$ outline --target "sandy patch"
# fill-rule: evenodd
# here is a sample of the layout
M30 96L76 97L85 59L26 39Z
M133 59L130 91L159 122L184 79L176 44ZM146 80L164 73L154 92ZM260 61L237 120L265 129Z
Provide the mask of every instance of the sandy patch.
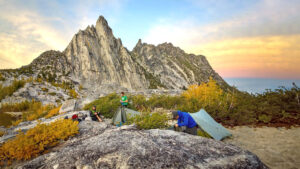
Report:
M300 127L295 127L290 129L269 127L252 128L245 126L240 127L236 127L228 130L233 134L232 138L225 139L224 142L233 144L239 146L252 152L256 154L266 165L272 169L296 169L300 168Z

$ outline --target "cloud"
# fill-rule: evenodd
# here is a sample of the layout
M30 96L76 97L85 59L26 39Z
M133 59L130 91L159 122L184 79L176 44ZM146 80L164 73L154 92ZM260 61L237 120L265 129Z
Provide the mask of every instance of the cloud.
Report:
M62 51L68 44L74 34L80 29L85 29L88 25L93 24L101 13L107 6L117 10L121 8L121 4L120 0L111 0L113 1L106 0L94 1L90 0L84 1L80 0L71 2L54 0L52 1L32 1L34 0L22 1L12 0L10 1L0 1L1 10L0 11L0 57L0 69L7 68L16 68L29 63L40 54L44 51L52 49Z
M300 48L298 47L300 42L300 35L291 35L289 36L274 36L262 37L240 38L230 39L216 42L208 43L202 46L201 49L197 48L191 49L192 51L197 52L201 51L204 55L214 57L208 57L210 61L214 66L214 67L222 76L229 77L259 77L282 78L295 78L300 79L300 69L299 65L300 61Z
M229 77L273 77L300 78L299 74L300 70L297 65L300 61L299 45L300 39L300 24L299 20L300 16L300 4L296 1L265 0L244 10L244 12L238 15L228 19L213 23L206 24L200 23L193 19L189 19L171 22L160 22L156 24L149 30L147 35L143 38L145 42L156 44L162 43L168 41L190 53L203 54L207 57L211 64L222 76Z

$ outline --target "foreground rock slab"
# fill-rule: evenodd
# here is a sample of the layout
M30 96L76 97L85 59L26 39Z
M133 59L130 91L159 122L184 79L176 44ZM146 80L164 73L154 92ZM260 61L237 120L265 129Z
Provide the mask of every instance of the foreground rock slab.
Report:
M150 130L139 130L132 126L125 126L118 128L107 123L101 123L90 121L84 121L79 124L80 128L80 134L66 142L48 154L43 155L16 167L21 169L30 168L121 168L197 168L247 168L252 169L267 168L259 159L256 155L235 146L221 142L196 136L189 135L184 133L180 133L168 130L160 130L156 129Z

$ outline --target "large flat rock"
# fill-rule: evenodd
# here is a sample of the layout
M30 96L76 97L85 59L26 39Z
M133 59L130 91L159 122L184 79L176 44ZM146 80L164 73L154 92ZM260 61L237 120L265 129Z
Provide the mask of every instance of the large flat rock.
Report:
M64 144L53 150L49 153L36 158L21 165L17 168L105 168L181 168L247 168L251 169L262 168L267 168L259 159L258 157L250 152L235 146L218 141L167 130L160 130L156 129L150 130L139 130L132 126L125 126L118 128L107 123L102 123L90 121L84 121L80 123L80 134L64 143Z

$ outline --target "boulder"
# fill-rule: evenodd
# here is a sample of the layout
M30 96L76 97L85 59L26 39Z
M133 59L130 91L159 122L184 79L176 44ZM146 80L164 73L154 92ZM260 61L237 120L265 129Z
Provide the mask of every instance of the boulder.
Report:
M73 99L65 101L59 111L59 113L66 112L68 112L75 111L77 107L77 104L75 99Z
M139 130L134 126L123 126L118 128L106 122L102 123L91 121L84 121L79 123L80 133L79 135L67 141L58 148L53 149L51 152L38 157L30 161L23 163L16 167L21 169L30 168L108 168L240 168L259 169L267 168L260 160L257 156L250 152L235 146L218 141L175 131L154 129L152 130Z

